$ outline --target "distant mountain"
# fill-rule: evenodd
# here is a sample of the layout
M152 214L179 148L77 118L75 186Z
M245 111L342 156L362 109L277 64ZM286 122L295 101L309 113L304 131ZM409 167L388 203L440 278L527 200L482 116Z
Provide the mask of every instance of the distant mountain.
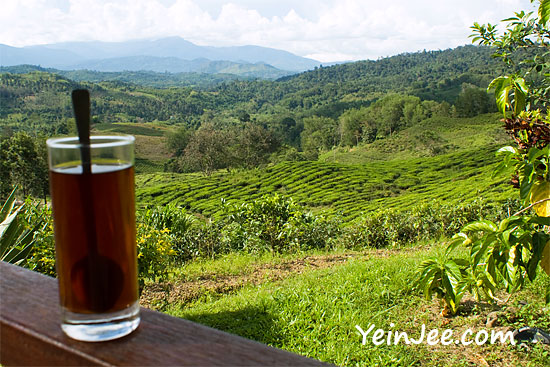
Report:
M184 60L180 58L172 57L134 56L91 60L69 66L70 70L91 70L103 72L138 71L150 71L162 73L194 73L217 74L231 74L248 77L258 77L266 79L274 79L292 74L293 72L280 70L270 65L261 62L253 63L236 62L224 60L213 61L203 58L191 60Z
M0 44L0 66L8 66L26 64L38 65L45 67L56 67L84 61L84 58L73 52L67 50L57 49L52 49L44 47L30 47L18 48Z
M235 74L241 70L236 70L235 73L206 73L188 72L172 73L148 71L105 72L86 70L62 70L51 68L45 68L34 65L24 64L26 65L4 66L0 66L0 77L2 73L18 74L22 74L34 72L46 72L62 76L76 82L91 82L96 83L106 81L130 83L150 87L158 88L181 87L191 87L199 89L210 89L222 83L237 80L259 79L260 69L253 76L241 75ZM269 79L266 75L263 79Z
M255 46L222 47L198 46L179 37L170 37L156 40L141 40L122 42L72 42L33 46L18 48L0 44L0 66L9 66L23 64L32 64L66 70L75 69L91 69L101 71L145 70L158 71L181 72L185 71L202 72L212 69L218 71L220 65L208 65L207 61L212 62L220 61L237 63L243 65L250 64L254 65L261 64L283 71L299 72L315 68L320 62L295 55L285 51L270 48ZM286 75L282 72L279 76Z

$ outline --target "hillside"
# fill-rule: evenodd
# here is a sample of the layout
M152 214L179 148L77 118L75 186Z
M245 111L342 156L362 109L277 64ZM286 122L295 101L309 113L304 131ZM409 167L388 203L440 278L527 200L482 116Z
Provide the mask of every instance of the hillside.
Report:
M261 82L242 82L222 85L214 90L241 102L255 100L261 106L275 103L282 108L294 109L303 111L307 114L320 114L340 113L344 109L375 99L384 94L390 92L415 95L424 100L444 101L453 104L465 84L486 88L491 80L503 70L502 64L491 57L492 52L489 48L476 46L465 46L449 50L412 53L394 56L374 61L361 61L327 67L321 67L314 70L282 78L273 83Z
M349 221L366 212L384 208L405 209L418 204L436 202L450 204L483 198L490 201L503 201L511 197L513 190L505 179L496 180L489 178L498 161L494 156L497 147L491 147L433 157L370 163L361 165L349 165L315 162L287 162L263 169L249 171L217 172L210 176L195 174L179 174L161 173L140 175L137 179L137 195L138 205L175 203L193 212L208 216L219 214L222 209L221 198L236 204L258 198L265 194L276 193L293 198L297 202L313 210L331 213L340 213Z
M451 203L483 197L490 201L507 199L511 192L503 179L495 184L488 176L496 161L493 151L507 140L500 130L497 114L489 114L471 118L455 118L448 100L456 103L456 97L467 87L484 87L497 71L487 48L470 46L452 50L406 54L375 61L368 61L325 67L275 81L228 81L208 89L180 88L159 89L117 81L97 82L75 81L51 72L38 71L22 74L0 73L0 123L5 132L22 130L48 135L65 134L71 131L72 111L69 94L73 88L87 88L91 91L94 129L101 132L129 133L137 136L136 168L139 174L137 197L140 205L176 203L195 213L210 216L220 212L221 199L238 202L255 199L267 193L281 193L316 211L339 212L349 221L365 212L385 207L405 209L413 203L437 201ZM275 164L249 170L231 167L216 171L212 175L161 173L171 153L165 147L165 134L175 126L185 126L194 131L205 122L221 130L227 140L233 131L244 131L244 126L255 126L279 137L281 149L291 148L296 150L295 158L277 158ZM300 161L306 157L302 139L307 139L308 116L328 116L335 119L317 121L333 123L333 134L342 134L337 123L341 113L353 107L376 106L379 102L395 104L403 114L407 105L415 109L409 117L395 115L401 122L398 130L380 125L378 135L349 147L344 143L319 148L319 161ZM434 101L425 102L414 96L428 93ZM136 82L145 74L135 74ZM361 110L369 117L370 110ZM443 108L448 112L435 113ZM394 97L384 97L391 92Z
M450 50L405 54L374 61L364 61L318 68L312 71L274 81L247 80L227 81L221 76L220 84L205 90L182 88L156 89L139 85L143 80L143 84L162 86L171 75L147 74L133 74L131 78L105 77L114 81L93 83L84 81L76 82L69 78L46 72L33 72L26 74L13 74L4 72L0 74L0 123L15 130L22 128L35 132L38 127L28 118L34 113L39 114L41 125L51 125L63 119L72 117L69 95L71 89L84 87L90 89L92 96L92 112L99 122L135 122L168 121L196 126L205 111L215 111L220 118L234 116L235 111L242 110L251 115L274 116L301 118L313 115L337 117L347 109L368 105L387 93L394 92L419 96L424 100L445 101L453 105L464 86L486 87L491 79L499 72L500 66L490 56L491 52L488 48L468 46ZM74 78L98 80L101 76L83 73ZM134 85L118 81L129 79Z
M377 140L369 144L362 144L352 147L339 147L320 155L319 160L325 162L330 162L350 164L359 164L367 162L428 157L454 152L467 151L475 147L481 148L498 144L505 145L510 139L502 128L501 115L497 113L492 113L469 118L443 117L437 116L426 119L387 138Z

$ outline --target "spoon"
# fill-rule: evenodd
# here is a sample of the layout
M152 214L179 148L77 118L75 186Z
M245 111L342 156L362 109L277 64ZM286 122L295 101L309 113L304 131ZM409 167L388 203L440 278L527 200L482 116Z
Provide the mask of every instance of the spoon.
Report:
M93 181L90 142L90 99L88 90L81 89L72 91L72 99L79 139L82 165L82 173L80 181L80 188L81 208L85 222L84 227L85 231L83 239L86 243L87 255L75 263L71 270L71 284L73 293L82 307L92 312L105 312L113 308L122 292L124 280L124 275L120 266L113 260L99 254L98 247L96 219L101 220L101 218L96 218L93 196Z

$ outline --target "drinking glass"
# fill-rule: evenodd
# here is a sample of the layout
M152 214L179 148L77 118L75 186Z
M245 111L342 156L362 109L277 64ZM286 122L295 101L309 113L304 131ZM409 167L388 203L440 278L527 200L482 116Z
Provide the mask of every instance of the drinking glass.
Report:
M89 146L83 147L77 137L47 139L53 217L60 302L62 313L62 329L71 338L84 341L104 341L118 338L130 333L138 327L140 321L138 297L137 259L134 192L134 138L130 136L91 136ZM91 160L84 164L81 158L83 149L89 149Z

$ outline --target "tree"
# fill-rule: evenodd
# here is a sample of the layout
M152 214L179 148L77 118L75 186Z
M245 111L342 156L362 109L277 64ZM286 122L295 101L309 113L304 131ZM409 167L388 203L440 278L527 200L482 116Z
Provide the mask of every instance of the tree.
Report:
M315 158L319 152L328 150L337 145L338 145L339 141L338 125L336 121L330 118L314 116L303 119L304 129L301 134L302 149L312 158Z
M210 175L214 170L229 167L232 159L230 153L229 148L234 138L229 131L216 130L212 124L204 124L195 132L191 138L178 162L180 171L184 172L195 171L201 171L206 175Z
M473 33L473 42L493 47L495 51L492 57L499 58L507 65L509 74L501 76L493 80L489 89L494 89L498 109L503 113L507 110L511 110L516 116L526 108L530 110L542 108L545 112L550 101L550 61L548 51L550 51L550 32L548 28L550 15L550 0L531 0L532 3L539 3L538 14L528 13L524 11L516 12L514 16L502 21L505 26L506 30L500 34L496 25L475 23L472 27Z
M172 155L177 157L182 155L190 140L193 134L189 129L184 126L182 126L170 131L166 135L166 145L169 150L172 154Z
M45 198L48 191L48 180L47 155L45 147L45 142L33 138L23 131L15 134L11 137L0 142L0 168L2 168L2 196L5 196L8 185L17 185L24 196L31 195L41 196Z
M242 122L249 122L250 120L250 116L247 112L243 110L239 110L238 112L237 110L237 118Z
M382 134L382 136L389 136L407 126L409 126L420 121L426 117L426 112L418 97L405 95L393 94L388 94L368 107L367 113L371 126L376 128L377 132Z
M510 294L521 288L527 280L532 281L537 277L539 264L550 276L550 119L547 114L548 96L550 89L549 66L546 60L550 46L549 20L550 16L550 0L539 0L538 16L523 12L516 13L514 17L503 20L506 30L499 35L496 26L474 23L474 41L496 48L495 57L500 58L513 69L513 73L497 77L489 84L489 89L494 89L497 106L504 117L505 128L517 146L502 147L498 152L504 158L494 174L501 173L509 167L515 170L515 183L524 208L497 223L487 220L481 220L467 224L453 239L448 246L444 259L439 262L433 259L424 262L419 269L419 284L429 298L435 289L445 300L452 314L456 313L462 294L468 290L478 301L483 297L491 301L497 300L495 290L501 285ZM469 259L453 259L449 257L459 244L468 248ZM447 280L442 288L438 281L442 276L440 270L444 271ZM546 291L546 302L550 304L550 286ZM522 66L531 64L531 68L522 68Z
M12 189L11 168L11 163L8 158L9 142L10 144L9 138L0 138L0 198L7 198L10 193Z
M339 124L340 136L340 144L347 146L353 146L358 145L360 141L363 134L362 127L363 129L363 121L365 117L362 110L354 109L349 110L341 114L338 120Z
M249 168L255 167L266 162L270 154L276 151L280 147L280 142L272 132L260 125L248 122L244 127L240 129L234 134L236 139L235 143L232 148L234 152L233 156L236 164Z
M487 93L486 90L470 85L465 85L458 97L455 103L456 112L459 117L473 117L481 114L490 112L492 110L491 106L491 102Z

